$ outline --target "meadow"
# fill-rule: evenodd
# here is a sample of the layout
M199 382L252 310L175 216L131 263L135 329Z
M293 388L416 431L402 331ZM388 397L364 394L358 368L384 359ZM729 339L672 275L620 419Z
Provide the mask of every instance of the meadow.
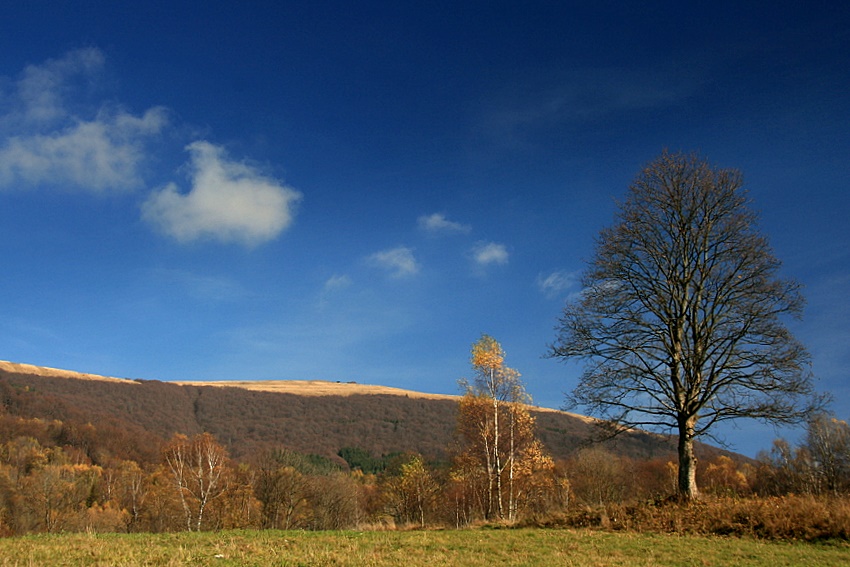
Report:
M850 546L847 542L815 543L763 541L751 538L690 536L587 530L523 528L517 529L420 530L410 531L334 531L330 532L266 531L187 532L163 534L85 534L34 535L0 539L0 566L66 565L71 566L176 566L190 565L241 566L398 566L412 567L446 565L490 567L494 565L595 567L700 566L829 566L850 565Z

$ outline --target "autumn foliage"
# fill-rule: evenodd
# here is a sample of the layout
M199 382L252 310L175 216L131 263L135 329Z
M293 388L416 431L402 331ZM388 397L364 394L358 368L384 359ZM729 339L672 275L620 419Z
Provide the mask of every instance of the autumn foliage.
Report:
M544 508L544 502L559 502L558 494L564 491L567 483L557 475L553 460L537 437L535 419L530 415L526 402L530 400L521 382L519 372L504 365L505 354L500 344L490 336L485 335L471 347L471 360L474 376L472 382L463 382L466 392L460 403L458 415L458 429L460 444L452 473L456 491L462 496L463 509L457 513L467 521L471 518L496 519L514 522L526 511L538 511Z
M415 450L375 450L374 446L341 444L328 455L298 451L275 440L242 445L199 428L196 420L172 427L165 424L144 428L120 421L108 407L123 403L130 412L140 412L146 401L114 390L116 397L87 411L51 389L51 382L0 377L0 393L0 535L69 532L158 532L230 529L305 529L463 527L492 522L500 524L578 526L595 528L751 535L758 537L816 539L848 536L850 479L847 424L826 415L812 421L805 441L797 447L781 440L755 461L717 452L704 452L697 473L706 501L685 507L667 500L676 489L675 453L662 443L651 444L649 436L620 441L621 445L572 445L571 453L565 450L569 435L556 412L532 412L515 371L506 372L503 354L483 358L475 358L495 387L491 390L471 384L450 415L455 436L441 452L427 453ZM226 411L218 392L238 394L236 390L211 388L180 401L186 391L154 384L134 391L170 394L157 398L160 413L189 400L203 418L205 404ZM67 379L62 386L84 392L83 386ZM400 417L396 428L404 427L400 413L387 409L383 415ZM548 447L559 447L555 457Z

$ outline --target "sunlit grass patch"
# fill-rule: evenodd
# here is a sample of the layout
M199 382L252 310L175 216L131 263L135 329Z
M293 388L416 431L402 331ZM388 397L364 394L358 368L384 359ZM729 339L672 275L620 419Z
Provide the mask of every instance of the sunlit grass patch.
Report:
M850 555L850 545L768 542L747 538L731 538L528 528L489 530L483 529L452 531L361 532L357 531L331 532L235 531L199 533L106 535L77 534L28 536L0 540L0 566L58 565L81 566L133 565L166 566L189 565L244 566L278 565L285 566L376 566L432 567L439 565L455 565L489 567L496 565L537 566L561 565L578 567L593 566L629 567L694 565L699 566L833 566L845 563Z

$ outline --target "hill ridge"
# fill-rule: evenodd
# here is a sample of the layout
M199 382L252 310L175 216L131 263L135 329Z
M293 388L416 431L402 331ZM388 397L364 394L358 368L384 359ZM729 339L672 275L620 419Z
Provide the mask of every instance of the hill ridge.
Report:
M49 376L90 380L117 381L128 383L136 383L134 380L126 378L120 378L55 368L15 362L0 360L0 370L12 373L27 374L43 376Z
M355 395L384 394L429 399L459 400L462 396L458 394L448 394L430 393L384 385L359 383L354 381L343 381L290 379L242 380L218 380L208 381L186 380L169 380L162 383L189 386L235 387L247 390L286 393L311 396L330 395L346 396ZM135 384L148 380L117 377L37 365L0 360L0 370L12 373L115 382L131 384ZM595 419L591 417L554 408L528 404L534 411L549 411L563 413L592 423Z
M377 455L411 451L436 459L446 459L455 441L457 406L461 396L429 394L388 387L325 381L260 381L172 382L117 378L9 362L0 362L0 415L30 419L59 420L71 439L86 427L97 431L99 442L115 453L139 438L138 452L145 452L150 461L158 458L159 446L177 433L191 435L209 431L237 458L246 457L264 448L278 447L335 458L341 448L358 447ZM556 459L566 458L585 445L592 433L594 418L551 409L528 406L537 423L539 438ZM642 431L627 432L605 447L612 452L638 458L674 455L675 445L668 436ZM94 443L82 440L83 445L90 448ZM705 446L715 454L720 450Z

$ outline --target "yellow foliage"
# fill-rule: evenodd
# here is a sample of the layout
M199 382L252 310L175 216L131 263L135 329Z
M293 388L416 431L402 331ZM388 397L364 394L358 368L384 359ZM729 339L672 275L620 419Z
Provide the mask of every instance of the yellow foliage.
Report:
M747 479L744 473L738 470L736 463L726 455L721 455L716 458L714 462L708 464L704 472L704 483L707 487L708 491L718 494L739 494L747 491L748 485Z
M504 352L500 344L493 338L488 335L483 335L472 347L472 354L471 361L473 366L489 371L498 369L502 366L504 359Z

